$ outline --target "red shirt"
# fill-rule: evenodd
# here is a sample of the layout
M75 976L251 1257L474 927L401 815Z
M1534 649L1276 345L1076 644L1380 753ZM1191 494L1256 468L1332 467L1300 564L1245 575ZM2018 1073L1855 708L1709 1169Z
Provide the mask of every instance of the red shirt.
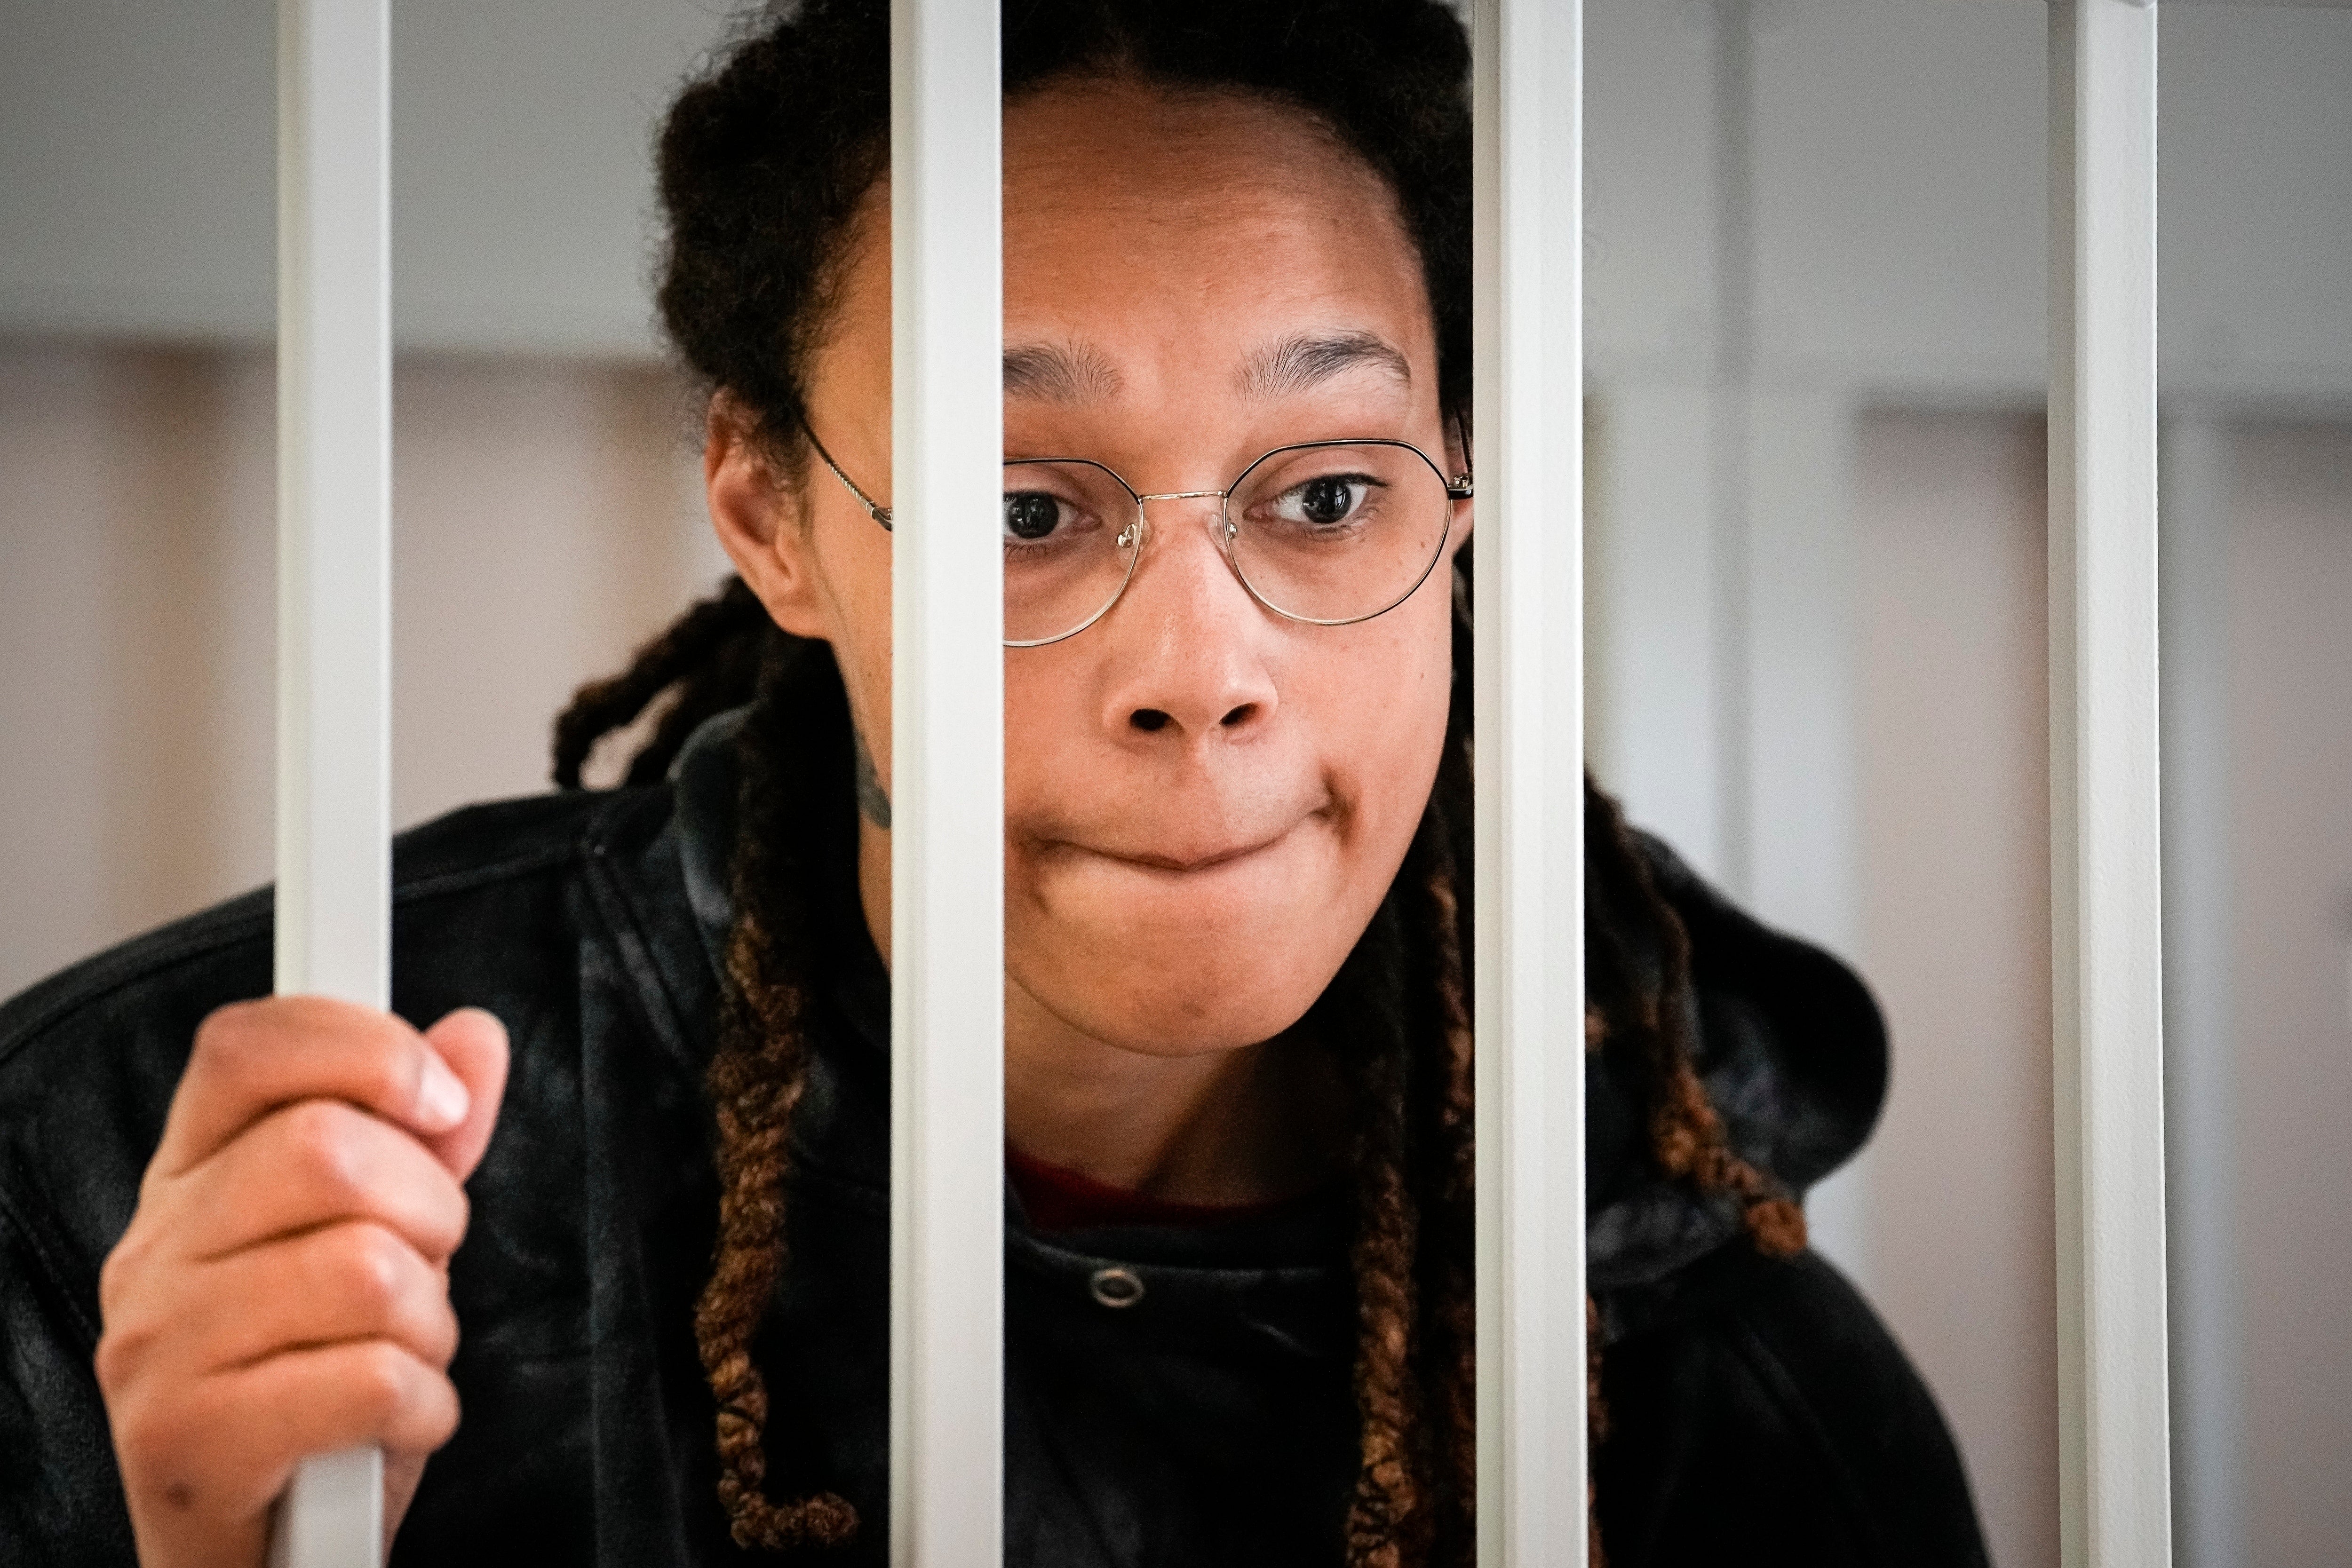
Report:
M1116 1227L1160 1227L1197 1228L1269 1214L1298 1201L1295 1197L1240 1205L1213 1205L1170 1201L1114 1187L1084 1175L1024 1155L1008 1145L1005 1152L1007 1175L1035 1231L1051 1232Z

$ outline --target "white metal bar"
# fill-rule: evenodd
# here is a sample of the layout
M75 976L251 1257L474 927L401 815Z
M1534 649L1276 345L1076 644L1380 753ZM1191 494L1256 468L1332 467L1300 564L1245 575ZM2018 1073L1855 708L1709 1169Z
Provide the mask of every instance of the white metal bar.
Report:
M2170 1562L2163 1177L2158 713L2156 308L2157 12L2149 0L2051 0L2050 51L2052 289L2049 484L2053 1010L2062 1562L2071 1568L2140 1568Z
M1757 329L1756 112L1755 68L1757 19L1753 0L1716 0L1711 26L1712 172L1715 178L1712 274L1715 322L1706 430L1712 626L1712 718L1715 728L1716 870L1727 892L1743 901L1755 899L1759 833L1755 780L1759 737L1755 698L1756 625L1754 480L1759 452L1754 429Z
M1479 496L1476 533L1476 1029L1478 1555L1484 1568L1579 1565L1586 1563L1581 589L1582 434L1581 10L1580 0L1479 0L1474 7L1475 451Z
M2174 1522L2181 1568L2233 1568L2247 1560L2243 1333L2238 1232L2237 1083L2233 946L2230 614L2230 514L2232 482L2232 433L2218 410L2172 408L2162 430L2163 714L2168 1207L2173 1385Z
M892 183L894 347L893 988L891 1562L901 1568L992 1568L1003 1557L1003 635L1001 531L996 514L1002 460L1001 64L995 0L894 0L892 10Z
M278 993L322 994L381 1008L389 1006L389 624L390 568L389 16L387 0L281 0L279 10L278 353L278 735L275 984ZM382 1454L363 1448L307 1460L298 1470L273 1531L272 1561L299 1568L358 1568L382 1560Z

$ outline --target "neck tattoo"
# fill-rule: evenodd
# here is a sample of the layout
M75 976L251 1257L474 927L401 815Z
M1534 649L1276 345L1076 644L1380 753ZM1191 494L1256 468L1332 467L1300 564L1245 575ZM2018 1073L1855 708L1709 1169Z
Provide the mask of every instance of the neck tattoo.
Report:
M877 828L887 831L891 827L891 801L880 779L869 749L861 732L854 731L856 793L857 806L861 815Z

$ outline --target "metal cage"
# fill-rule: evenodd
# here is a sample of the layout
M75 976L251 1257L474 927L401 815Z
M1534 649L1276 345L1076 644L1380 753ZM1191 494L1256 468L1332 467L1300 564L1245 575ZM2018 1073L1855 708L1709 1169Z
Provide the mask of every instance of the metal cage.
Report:
M1001 455L998 16L993 0L895 0L893 21L894 492L906 525L895 536L893 1562L980 1568L1002 1560L1002 567L985 529L931 528L963 496L991 494ZM1475 0L1476 444L1486 502L1474 549L1482 583L1477 633L1479 1555L1482 1563L1532 1568L1585 1563L1582 774L1582 9L1577 0ZM2055 985L2063 1561L2139 1568L2168 1560L2156 756L2155 9L2149 0L2051 0L2051 783ZM388 995L389 0L280 0L278 987L383 1005ZM380 1460L366 1451L311 1460L296 1479L274 1551L302 1568L374 1562L380 1550Z

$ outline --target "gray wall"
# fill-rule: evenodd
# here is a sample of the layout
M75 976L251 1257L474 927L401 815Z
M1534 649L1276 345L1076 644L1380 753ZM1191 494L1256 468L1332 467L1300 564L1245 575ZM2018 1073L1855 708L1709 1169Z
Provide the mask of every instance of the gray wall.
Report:
M0 997L98 947L269 879L272 841L274 373L266 351L0 341ZM645 366L427 355L404 361L394 382L394 810L402 827L470 801L546 788L548 721L578 683L617 667L634 645L718 580L725 565L704 519L695 456L679 438L679 389Z
M646 357L654 349L646 289L653 125L689 68L726 32L730 6L709 0L400 0L394 13L394 331L404 346ZM0 334L82 334L130 340L264 341L274 326L275 6L270 0L0 0Z

